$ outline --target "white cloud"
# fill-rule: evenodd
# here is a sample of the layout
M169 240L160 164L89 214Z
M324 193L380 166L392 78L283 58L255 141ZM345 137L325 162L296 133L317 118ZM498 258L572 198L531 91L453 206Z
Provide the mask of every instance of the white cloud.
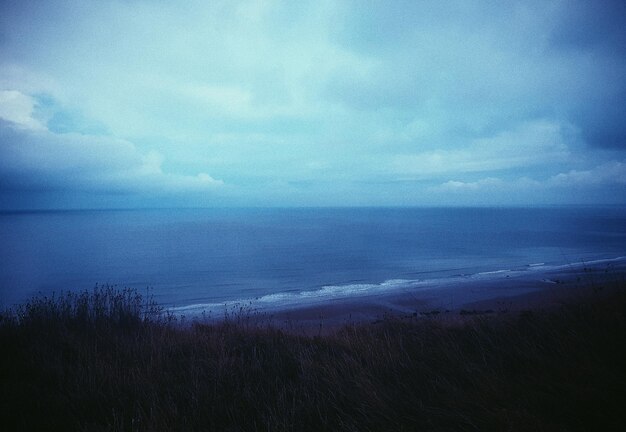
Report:
M162 155L154 151L151 151L141 157L141 166L139 170L142 173L146 175L159 175L163 173L162 169L163 157Z
M555 187L583 187L603 185L626 185L626 163L618 161L611 161L587 170L571 170L566 173L560 173L548 179L547 184ZM622 191L623 195L626 192Z
M535 179L524 176L508 180L491 177L471 181L449 180L429 189L436 194L460 197L488 198L496 202L504 202L518 200L523 203L533 197L540 200L554 202L582 200L607 199L617 202L622 202L626 196L626 162L613 161L598 165L587 170L573 170L563 173L559 173L542 180Z
M500 188L505 184L501 179L489 177L487 178L471 182L464 182L460 181L450 180L442 184L436 188L436 190L443 191L461 192L468 191L478 191L479 189L492 188Z
M53 133L39 123L33 124L29 115L32 111L32 98L17 92L8 94L15 97L8 105L23 107L22 111L12 111L5 120L13 120L0 126L0 177L5 190L71 190L125 193L169 193L210 192L223 185L223 181L218 180L203 172L196 175L169 173L162 170L163 156L156 151L142 152L130 141L104 136L97 136L72 133Z
M545 120L540 120L517 125L512 129L501 132L492 137L475 139L471 140L467 145L455 149L426 151L421 153L397 156L392 163L391 170L400 174L424 177L449 173L465 173L503 170L549 164L566 160L569 155L569 149L564 140L563 127L558 123Z
M215 179L208 174L206 173L199 173L196 178L197 178L201 185L222 185L225 183L221 180L219 180Z
M16 90L0 90L0 119L10 122L21 128L35 130L42 130L46 128L38 120L33 117L36 102L35 99Z
M624 56L615 55L615 44L603 44L602 22L592 16L563 22L570 10L590 11L604 7L550 2L425 1L421 2L295 2L278 0L233 2L190 0L181 6L159 1L103 2L68 0L61 2L15 2L0 5L0 23L4 36L0 63L1 117L31 137L22 149L3 147L1 157L21 164L34 183L38 172L79 184L97 184L144 191L223 188L219 177L242 187L255 204L270 196L283 204L298 203L305 183L315 201L341 205L349 199L388 204L407 202L405 196L427 194L430 184L446 185L439 192L495 190L550 190L575 184L610 184L603 171L589 168L620 156L621 110L626 89ZM602 153L588 126L605 132L617 153ZM554 31L572 29L581 41L565 46L554 43ZM52 133L44 127L48 117L51 130L111 134L107 137Z

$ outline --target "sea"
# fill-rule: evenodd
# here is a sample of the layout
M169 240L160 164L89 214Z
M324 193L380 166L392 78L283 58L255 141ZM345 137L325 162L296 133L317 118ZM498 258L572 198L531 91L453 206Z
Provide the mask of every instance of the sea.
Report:
M26 211L0 213L0 307L11 307L37 295L87 290L104 285L132 288L149 295L166 308L181 311L252 302L268 305L303 304L317 299L355 296L401 289L407 291L418 282L476 275L496 275L502 272L614 259L626 256L626 209L617 207L553 207L549 208L259 208Z

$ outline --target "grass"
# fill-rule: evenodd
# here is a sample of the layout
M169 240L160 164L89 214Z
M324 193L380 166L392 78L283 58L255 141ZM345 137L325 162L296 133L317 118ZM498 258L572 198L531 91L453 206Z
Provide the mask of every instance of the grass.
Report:
M258 328L229 320L220 324L180 326L150 301L133 291L98 286L94 291L49 298L38 298L0 317L0 430L129 431L322 431L326 430L367 431L555 431L624 430L626 421L626 297L624 291L553 310L466 318L455 324L434 318L406 320L388 318L377 324L346 326L335 334L318 337L290 334L275 328Z

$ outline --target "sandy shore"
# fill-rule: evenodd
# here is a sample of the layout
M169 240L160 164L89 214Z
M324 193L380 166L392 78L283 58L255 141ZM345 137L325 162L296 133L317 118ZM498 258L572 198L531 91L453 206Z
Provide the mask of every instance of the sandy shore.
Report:
M446 319L461 319L469 316L498 314L558 306L564 302L579 301L590 295L600 296L624 287L626 279L626 258L543 269L530 269L499 274L486 274L461 277L429 282L401 292L382 293L330 299L314 304L292 305L287 308L259 313L260 321L288 329L311 331L329 331L347 324L375 322L389 315L404 317L436 316Z

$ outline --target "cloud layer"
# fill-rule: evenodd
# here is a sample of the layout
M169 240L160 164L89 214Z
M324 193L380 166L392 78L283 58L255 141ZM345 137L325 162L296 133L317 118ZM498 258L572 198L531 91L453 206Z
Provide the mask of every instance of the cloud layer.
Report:
M17 91L0 91L0 139L2 154L0 161L0 182L3 191L21 194L32 192L79 191L90 193L126 194L148 194L152 195L178 193L209 192L223 185L223 181L214 179L204 172L194 176L165 173L162 168L163 158L156 152L141 153L132 142L107 136L98 136L75 133L54 133L33 116L35 103L32 98Z
M183 6L155 0L101 2L68 0L59 2L26 1L0 6L0 195L20 196L20 202L35 206L47 189L76 195L75 205L81 205L79 193L131 195L164 205L338 205L528 204L626 202L622 176L626 149L626 29L626 8L622 2L547 1L511 2L462 1L443 2L321 1L311 2L263 1L186 2Z

